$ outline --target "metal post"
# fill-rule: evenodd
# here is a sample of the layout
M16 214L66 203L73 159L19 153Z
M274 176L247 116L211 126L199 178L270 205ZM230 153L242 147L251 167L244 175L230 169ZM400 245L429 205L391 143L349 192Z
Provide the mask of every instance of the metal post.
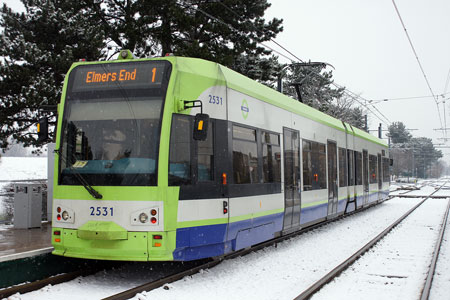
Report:
M282 78L282 72L278 75L277 82L277 91L281 93L283 93Z

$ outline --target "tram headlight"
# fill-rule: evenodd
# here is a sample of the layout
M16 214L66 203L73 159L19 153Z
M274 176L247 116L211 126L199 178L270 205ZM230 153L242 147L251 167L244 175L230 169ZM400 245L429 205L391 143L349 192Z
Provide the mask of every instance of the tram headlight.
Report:
M66 219L67 221L69 217L69 213L67 211L63 211L62 215L62 219L66 221Z
M56 221L66 223L72 223L72 225L75 221L75 212L74 210L67 207L61 206L63 205L58 205L56 208Z
M148 220L148 215L145 213L141 213L139 216L139 221L142 223L146 223Z

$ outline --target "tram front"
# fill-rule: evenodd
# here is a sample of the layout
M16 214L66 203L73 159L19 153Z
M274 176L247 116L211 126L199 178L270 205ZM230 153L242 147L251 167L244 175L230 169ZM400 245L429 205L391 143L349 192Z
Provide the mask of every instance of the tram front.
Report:
M113 62L77 63L71 68L64 84L56 144L52 242L55 249L54 254L81 258L123 260L172 260L172 246L170 241L174 240L164 227L164 201L167 196L167 190L158 187L158 171L163 109L172 69L170 61L165 60L121 60Z

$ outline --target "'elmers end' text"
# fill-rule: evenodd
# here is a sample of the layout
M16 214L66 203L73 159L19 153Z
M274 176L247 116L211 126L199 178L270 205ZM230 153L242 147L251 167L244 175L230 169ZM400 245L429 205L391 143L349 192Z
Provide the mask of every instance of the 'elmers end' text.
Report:
M128 71L124 69L122 69L118 72L98 73L99 72L91 71L87 72L86 77L86 83L108 82L123 81L132 81L136 80L136 68L132 71Z

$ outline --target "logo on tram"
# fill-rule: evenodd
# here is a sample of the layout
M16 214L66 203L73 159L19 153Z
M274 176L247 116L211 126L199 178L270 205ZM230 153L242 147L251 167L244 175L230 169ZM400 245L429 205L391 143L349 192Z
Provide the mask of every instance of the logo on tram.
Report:
M246 118L247 119L249 111L249 109L248 104L246 99L245 98L242 102L241 107L242 115L245 121Z

